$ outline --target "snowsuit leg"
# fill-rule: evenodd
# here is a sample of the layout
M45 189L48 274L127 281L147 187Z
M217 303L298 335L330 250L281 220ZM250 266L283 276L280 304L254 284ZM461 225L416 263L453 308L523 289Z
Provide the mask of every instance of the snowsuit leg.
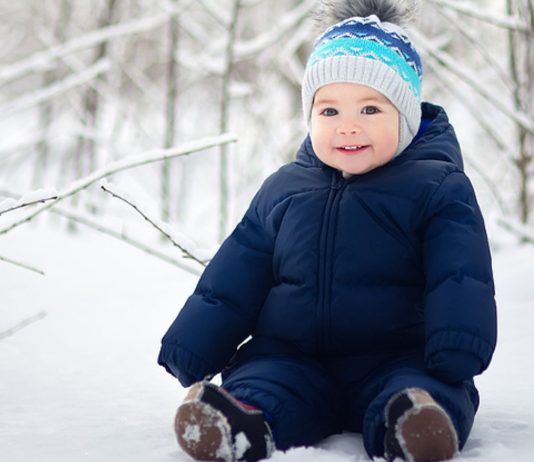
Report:
M460 449L464 446L473 424L474 418L479 402L478 393L471 380L453 384L445 383L433 377L426 370L422 359L414 355L387 364L369 378L353 387L349 397L350 403L348 421L348 429L362 432L365 449L370 457L383 456L384 452L385 419L384 412L386 404L393 395L407 388L414 387L424 389L446 410L452 421L458 434Z
M320 363L307 358L285 355L271 355L252 358L231 367L231 369L223 372L223 387L239 400L257 407L262 410L271 427L277 449L285 450L290 447L312 445L329 435L340 432L343 428L338 414L339 404L339 396L334 383Z

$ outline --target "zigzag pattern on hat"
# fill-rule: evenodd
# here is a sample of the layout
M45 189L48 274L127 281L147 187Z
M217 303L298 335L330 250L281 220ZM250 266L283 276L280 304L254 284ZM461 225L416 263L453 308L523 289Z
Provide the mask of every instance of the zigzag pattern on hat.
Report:
M373 15L371 16L362 18L360 17L349 18L328 28L323 34L316 39L315 43L320 41L334 30L346 29L355 30L349 26L356 26L363 29L373 29L379 32L385 32L389 35L394 36L411 47L410 39L403 33L401 28L393 24L381 22L377 16Z
M375 16L363 18L351 18L341 22L331 27L318 38L315 43L315 48L322 48L321 42L348 38L352 39L359 38L380 44L385 47L393 49L413 70L417 75L419 80L421 80L422 72L422 66L418 55L408 37L401 32L403 30L392 24L383 23Z
M414 95L419 97L421 93L421 82L417 73L407 60L403 58L402 50L392 46L387 46L377 39L376 40L362 39L344 36L335 39L329 40L319 44L314 50L309 59L308 66L312 66L316 63L324 59L337 56L350 56L361 57L378 61L394 69L403 80L408 83Z

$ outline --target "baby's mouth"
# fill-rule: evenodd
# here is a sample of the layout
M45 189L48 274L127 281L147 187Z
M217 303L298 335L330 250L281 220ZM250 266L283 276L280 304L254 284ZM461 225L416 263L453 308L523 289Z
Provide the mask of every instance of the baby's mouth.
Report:
M348 145L346 146L341 146L336 148L337 151L343 153L341 154L350 155L359 154L365 150L370 146L368 145Z

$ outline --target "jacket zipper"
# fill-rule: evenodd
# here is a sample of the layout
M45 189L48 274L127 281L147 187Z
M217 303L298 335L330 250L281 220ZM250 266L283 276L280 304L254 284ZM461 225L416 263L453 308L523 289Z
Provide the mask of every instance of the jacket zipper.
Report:
M319 352L324 352L328 350L328 334L331 330L330 308L332 277L332 267L333 249L335 240L337 217L339 202L347 182L341 175L336 172L332 177L331 185L325 209L321 233L321 241L319 257L318 280L318 308L316 316L317 346Z

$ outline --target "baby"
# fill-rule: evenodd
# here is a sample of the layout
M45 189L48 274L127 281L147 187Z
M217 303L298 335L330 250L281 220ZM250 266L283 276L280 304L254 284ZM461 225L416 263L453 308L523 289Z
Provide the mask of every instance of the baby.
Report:
M496 312L490 254L483 221L471 184L464 172L459 145L443 108L421 101L422 62L401 25L408 10L405 2L389 0L329 1L321 11L331 25L316 40L303 77L302 101L309 132L294 160L269 177L256 195L244 217L208 265L195 290L164 337L158 361L186 387L192 386L176 415L176 434L181 448L196 460L253 461L268 457L273 450L315 444L327 436L344 431L361 433L369 457L398 458L420 462L450 459L465 445L480 400L472 378L487 368L496 344ZM215 386L207 380L222 371L222 387Z

